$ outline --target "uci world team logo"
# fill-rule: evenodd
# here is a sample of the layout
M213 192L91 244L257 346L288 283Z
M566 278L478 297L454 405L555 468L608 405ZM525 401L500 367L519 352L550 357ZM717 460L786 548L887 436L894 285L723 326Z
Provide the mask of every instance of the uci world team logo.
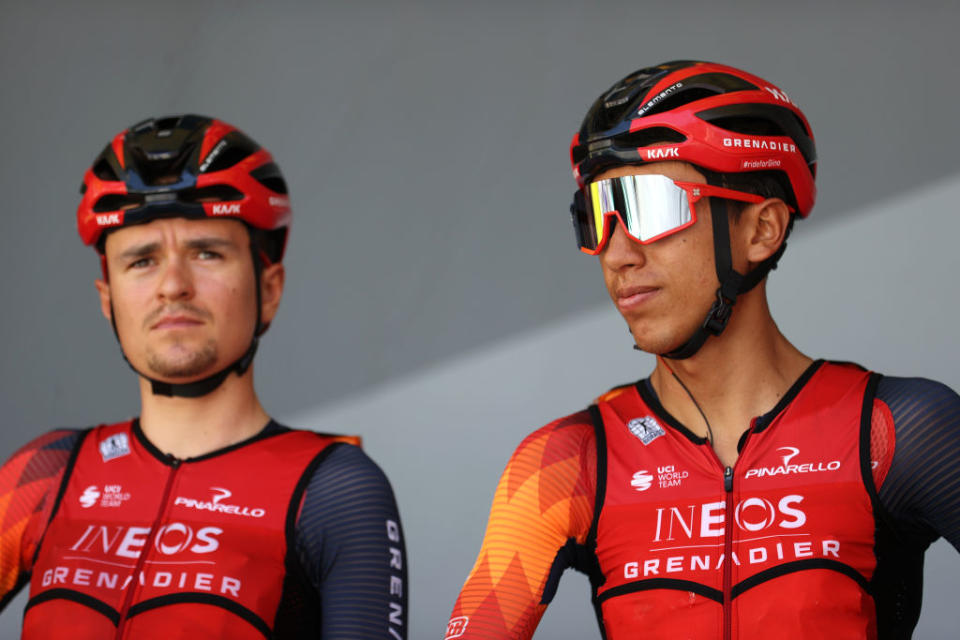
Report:
M630 485L637 491L645 491L651 488L654 478L654 476L645 470L640 470L633 474Z
M645 445L649 445L652 441L661 436L665 435L665 431L653 416L643 416L643 417L632 419L627 424L627 429Z

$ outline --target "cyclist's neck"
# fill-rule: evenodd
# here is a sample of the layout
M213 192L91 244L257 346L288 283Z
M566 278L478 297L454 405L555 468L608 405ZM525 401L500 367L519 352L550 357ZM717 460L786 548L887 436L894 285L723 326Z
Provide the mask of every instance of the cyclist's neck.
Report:
M658 359L656 368L651 376L651 382L664 408L697 435L708 437L707 420L710 426L714 447L725 466L733 465L737 456L737 444L742 434L749 428L751 420L771 410L812 362L781 334L769 313L764 296L748 296L737 307L726 330L721 336L711 337L695 355L685 360Z
M140 422L145 436L161 451L181 459L196 457L242 441L258 433L270 418L259 402L253 386L253 366L241 377L232 374L216 389L208 394L195 398L168 397L153 394L149 382L141 378L141 413Z

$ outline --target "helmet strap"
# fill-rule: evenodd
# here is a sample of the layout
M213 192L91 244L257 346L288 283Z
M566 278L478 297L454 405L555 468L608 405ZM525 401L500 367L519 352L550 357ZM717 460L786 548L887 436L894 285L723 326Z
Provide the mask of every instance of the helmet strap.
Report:
M751 290L759 284L777 264L786 247L786 242L782 243L778 250L745 275L738 272L733 267L726 199L720 198L710 198L716 272L720 285L716 291L716 298L707 312L704 322L684 343L672 351L660 355L676 360L690 358L699 350L710 336L719 336L727 326L738 296ZM721 181L712 175L707 175L707 183L717 186L722 186Z
M251 245L255 277L256 293L256 323L254 333L249 346L241 357L223 369L203 379L187 383L169 383L152 378L135 368L124 353L120 341L111 299L111 324L116 338L121 347L121 353L128 366L137 374L150 382L152 394L160 396L194 398L205 396L219 387L231 373L236 372L238 377L243 376L251 365L257 350L260 336L267 329L262 323L261 314L262 300L261 279L264 263L258 250Z

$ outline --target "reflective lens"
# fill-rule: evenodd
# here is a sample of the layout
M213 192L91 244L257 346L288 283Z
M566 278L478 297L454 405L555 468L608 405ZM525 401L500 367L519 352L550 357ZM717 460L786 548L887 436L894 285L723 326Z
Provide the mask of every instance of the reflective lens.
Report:
M609 213L616 213L627 233L642 243L649 243L687 227L695 221L687 191L668 177L660 175L631 175L592 182L576 195L571 211L573 215L575 230L580 248L591 253L597 252L604 239L606 221Z

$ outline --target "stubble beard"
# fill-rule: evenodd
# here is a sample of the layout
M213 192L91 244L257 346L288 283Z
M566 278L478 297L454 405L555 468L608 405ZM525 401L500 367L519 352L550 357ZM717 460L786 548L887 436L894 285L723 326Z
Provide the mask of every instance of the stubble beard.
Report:
M147 352L147 366L151 373L162 379L172 379L194 377L209 370L217 362L218 352L216 342L212 338L195 350L186 351L179 341L171 347L175 354L170 355L158 352L151 349Z

